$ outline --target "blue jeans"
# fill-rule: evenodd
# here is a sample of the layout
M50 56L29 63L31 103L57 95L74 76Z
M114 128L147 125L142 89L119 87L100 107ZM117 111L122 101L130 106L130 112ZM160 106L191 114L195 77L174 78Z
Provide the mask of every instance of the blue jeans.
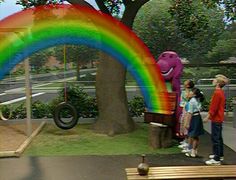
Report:
M213 146L213 154L215 155L214 160L219 161L220 161L220 157L223 157L224 155L223 151L223 147L224 143L223 145L222 130L222 123L212 122L211 125L211 138Z

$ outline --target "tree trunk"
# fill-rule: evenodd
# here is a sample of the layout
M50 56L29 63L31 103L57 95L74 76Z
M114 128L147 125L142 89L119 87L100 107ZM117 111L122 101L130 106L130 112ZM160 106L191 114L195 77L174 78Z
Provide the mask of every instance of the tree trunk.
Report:
M134 122L129 115L127 97L125 87L125 83L126 71L124 67L118 62L111 57L101 52L101 58L97 72L96 81L96 94L98 105L99 112L99 116L96 122L94 127L97 132L112 135L129 132L134 130ZM148 0L140 0L136 1L130 0L124 0L125 10L121 22L122 22L132 29L133 22L136 15L138 11ZM96 0L96 2L100 9L104 13L109 14L109 9L105 6L104 1ZM72 4L79 4L83 5L88 6L87 2L80 0L66 0Z
M77 81L78 81L82 80L80 78L80 64L78 60L77 59L76 72Z
M122 65L111 57L101 52L101 57L99 65L97 72L96 81L96 93L99 110L99 116L95 125L95 130L100 133L104 133L113 136L111 135L130 132L134 129L134 121L130 118L128 110L127 99L125 88L125 80L126 72Z
M99 116L96 123L94 127L97 132L112 135L130 132L135 128L134 122L129 114L128 107L127 96L125 88L126 69L118 62L111 57L101 52L101 60L97 71L96 84L96 95L98 103L99 112ZM125 4L126 8L121 21L129 27L132 28L133 22L136 15L141 6L149 0L140 0L139 3L128 0ZM97 1L100 8L104 13L108 13L108 10L102 5L101 1Z

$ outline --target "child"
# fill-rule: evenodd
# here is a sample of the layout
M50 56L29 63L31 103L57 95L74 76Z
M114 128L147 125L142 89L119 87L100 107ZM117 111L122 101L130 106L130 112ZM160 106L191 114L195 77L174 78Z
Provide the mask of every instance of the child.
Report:
M187 120L191 121L190 122L189 129L188 128L189 145L192 147L191 151L187 152L185 155L189 157L196 157L197 155L197 150L199 143L199 136L203 134L204 134L203 124L202 119L200 114L201 104L204 100L204 96L201 91L197 88L193 88L191 92L190 93L191 98L189 102L189 108L187 112Z
M213 147L213 154L208 157L211 159L205 162L208 165L220 165L223 158L224 153L223 152L223 146L222 129L222 125L224 118L225 98L224 91L221 89L228 83L228 79L226 76L222 75L216 75L214 80L213 81L213 85L215 86L215 90L212 97L210 105L208 114L204 121L208 121L210 118L211 122L211 136Z
M187 122L185 120L185 116L188 109L188 103L189 99L188 95L191 90L194 86L194 82L191 80L186 80L184 83L184 89L181 93L180 104L180 106L182 110L182 112L180 120L180 135L184 137L185 138L184 140L180 142L179 148L187 148L188 146L187 130L185 126L186 126Z

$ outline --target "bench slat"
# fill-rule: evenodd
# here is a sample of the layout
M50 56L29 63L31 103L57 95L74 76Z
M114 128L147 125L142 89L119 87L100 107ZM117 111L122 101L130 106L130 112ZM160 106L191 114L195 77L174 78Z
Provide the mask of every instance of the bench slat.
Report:
M126 171L128 180L138 179L136 180L145 179L180 179L209 178L213 178L211 179L220 178L236 178L236 165L222 165L220 166L177 166L157 167L150 167L149 172L147 176L142 176L138 175L137 168L126 168Z

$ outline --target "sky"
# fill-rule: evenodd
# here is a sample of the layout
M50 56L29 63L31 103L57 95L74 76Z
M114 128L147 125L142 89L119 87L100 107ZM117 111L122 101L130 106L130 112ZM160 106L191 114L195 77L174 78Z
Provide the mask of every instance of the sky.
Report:
M0 19L2 19L10 15L22 10L22 6L16 5L15 2L16 4L16 0L6 0L0 4Z
M5 1L1 3L0 6L0 20L1 20L6 17L17 12L22 10L22 6L18 5L16 5L16 1L18 0L3 0ZM95 7L97 7L95 1L93 0L85 0L94 6Z

